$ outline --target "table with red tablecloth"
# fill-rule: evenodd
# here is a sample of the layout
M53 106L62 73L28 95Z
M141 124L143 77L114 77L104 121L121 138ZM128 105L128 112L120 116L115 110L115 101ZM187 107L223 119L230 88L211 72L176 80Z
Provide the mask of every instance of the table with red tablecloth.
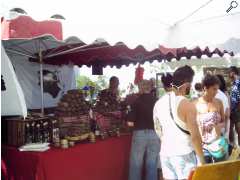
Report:
M62 149L52 148L45 152L21 152L16 148L2 145L2 159L6 164L8 176L12 180L83 180L126 180L128 176L128 169L131 141L131 136L129 135L119 137L115 137L104 140L99 140L95 143L78 144L73 147L66 149Z

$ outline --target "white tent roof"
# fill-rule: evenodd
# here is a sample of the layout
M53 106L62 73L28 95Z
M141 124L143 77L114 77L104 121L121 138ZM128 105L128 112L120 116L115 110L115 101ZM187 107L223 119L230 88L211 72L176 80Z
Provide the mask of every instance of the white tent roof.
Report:
M200 0L196 1L190 0L140 0L123 0L119 1L105 0L92 0L86 1L82 0L72 3L65 1L60 3L56 0L49 1L43 0L36 7L31 0L20 1L12 0L3 0L2 10L6 15L6 11L14 7L21 7L35 19L45 19L56 13L63 15L66 19L65 24L63 28L65 37L72 35L80 37L84 42L89 43L97 38L101 37L112 43L122 41L130 46L134 47L139 44L142 44L150 49L156 47L160 44L170 47L179 47L183 46L192 47L197 45L204 46L213 46L223 43L231 38L240 38L240 5L232 10L228 13L225 11L230 7L231 0Z

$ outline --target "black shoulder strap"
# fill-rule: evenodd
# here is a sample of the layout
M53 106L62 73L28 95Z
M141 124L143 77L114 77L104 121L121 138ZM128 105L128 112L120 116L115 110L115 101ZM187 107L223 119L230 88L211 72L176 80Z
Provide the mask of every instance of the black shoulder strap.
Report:
M169 93L169 102L170 114L171 118L177 127L184 133L188 135L190 135L190 132L182 128L178 125L174 119L173 112L172 114L171 100L171 96Z

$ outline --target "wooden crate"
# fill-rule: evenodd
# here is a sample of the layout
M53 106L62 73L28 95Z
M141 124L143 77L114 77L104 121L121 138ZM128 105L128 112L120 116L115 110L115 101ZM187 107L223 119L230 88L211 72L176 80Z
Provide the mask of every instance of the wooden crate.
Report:
M90 119L88 114L84 114L86 115L71 116L67 117L59 117L59 122L60 132L60 136L64 138L66 136L68 136L72 134L74 130L76 133L76 135L80 135L82 134L89 133L91 131L90 126Z

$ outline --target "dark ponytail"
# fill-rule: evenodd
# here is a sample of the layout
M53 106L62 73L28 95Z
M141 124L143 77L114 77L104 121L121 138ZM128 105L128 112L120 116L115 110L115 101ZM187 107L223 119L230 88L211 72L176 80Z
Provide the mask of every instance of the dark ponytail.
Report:
M163 85L165 89L167 88L171 88L171 85L173 81L173 76L169 73L162 75L161 80Z

